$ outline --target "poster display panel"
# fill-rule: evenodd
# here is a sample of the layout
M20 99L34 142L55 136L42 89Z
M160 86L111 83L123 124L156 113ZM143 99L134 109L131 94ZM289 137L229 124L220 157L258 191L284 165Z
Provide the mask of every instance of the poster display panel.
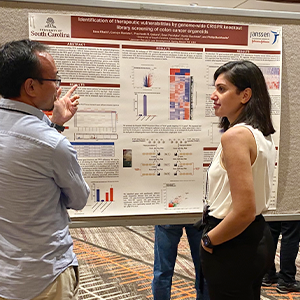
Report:
M70 211L71 216L79 217L187 213L201 212L205 188L206 172L220 141L221 134L210 97L214 89L213 74L217 68L228 61L245 59L255 62L262 70L272 99L272 116L276 132L273 137L278 151L280 127L282 51L282 28L277 26L254 25L130 18L29 13L29 38L49 45L62 81L63 94L74 84L78 85L76 93L80 95L80 103L76 115L66 124L67 128L64 133L77 151L79 162L91 191L87 206L82 211ZM277 160L270 209L276 209L278 166Z

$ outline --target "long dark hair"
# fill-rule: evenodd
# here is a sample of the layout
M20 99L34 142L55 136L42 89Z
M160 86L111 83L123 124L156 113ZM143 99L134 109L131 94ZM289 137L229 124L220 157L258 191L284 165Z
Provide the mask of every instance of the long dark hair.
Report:
M218 68L214 74L214 80L216 81L219 75L224 74L224 77L230 82L237 87L237 93L239 93L247 88L251 88L252 92L252 95L250 99L244 106L243 110L235 121L231 125L227 117L220 118L220 127L225 131L230 127L238 123L244 122L246 124L258 129L266 136L275 133L271 118L271 100L264 77L261 70L253 62L243 60L241 61L235 61L229 62Z
M38 42L32 41L28 39L22 40L9 42L0 47L0 94L5 98L12 98L19 97L22 84L26 81L27 78L37 78L42 77L41 74L42 71L40 62L37 56L37 52L47 52L48 47Z

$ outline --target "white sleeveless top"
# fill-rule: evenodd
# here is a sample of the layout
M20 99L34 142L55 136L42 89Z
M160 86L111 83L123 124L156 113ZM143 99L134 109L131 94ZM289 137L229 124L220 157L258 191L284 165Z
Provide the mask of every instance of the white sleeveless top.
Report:
M261 131L243 123L241 123L234 126L243 126L249 129L252 133L255 139L257 147L257 156L252 166L252 170L254 186L256 206L256 216L267 210L269 206L276 158L276 149L271 135L265 137ZM225 218L232 208L232 200L229 183L227 172L221 165L222 144L220 143L208 172L208 203L210 206L210 211L209 215L219 219Z

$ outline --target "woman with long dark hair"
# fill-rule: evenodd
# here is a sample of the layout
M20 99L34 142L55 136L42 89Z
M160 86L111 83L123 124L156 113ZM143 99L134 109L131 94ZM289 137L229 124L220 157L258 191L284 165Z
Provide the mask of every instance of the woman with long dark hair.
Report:
M206 218L204 232L201 243L201 256L203 272L207 282L211 300L259 300L261 284L263 276L272 263L274 252L274 247L271 235L263 217L262 213L268 209L270 199L276 155L276 150L271 135L275 132L271 118L271 101L262 72L255 64L249 61L235 61L224 64L214 73L215 89L211 96L216 116L220 117L220 126L224 132L220 143L208 172L208 192L207 203L208 209L203 212Z

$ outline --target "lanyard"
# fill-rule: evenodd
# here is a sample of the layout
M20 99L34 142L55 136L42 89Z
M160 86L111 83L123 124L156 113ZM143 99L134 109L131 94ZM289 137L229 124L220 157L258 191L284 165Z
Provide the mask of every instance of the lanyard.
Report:
M206 174L206 182L205 191L205 195L203 199L203 204L204 206L209 204L208 203L207 201L209 188L208 179L209 178L208 175L209 170L211 166L212 163L212 161L208 167Z
M208 184L208 172L210 168L211 164L211 162L207 170L206 177L206 186L205 195L203 201L203 207L202 220L202 224L205 225L207 224L207 220L209 216L210 208L207 201L209 185Z
M28 115L33 115L31 114L30 113L15 109L0 107L0 109L7 110L11 111L16 112L22 113Z

